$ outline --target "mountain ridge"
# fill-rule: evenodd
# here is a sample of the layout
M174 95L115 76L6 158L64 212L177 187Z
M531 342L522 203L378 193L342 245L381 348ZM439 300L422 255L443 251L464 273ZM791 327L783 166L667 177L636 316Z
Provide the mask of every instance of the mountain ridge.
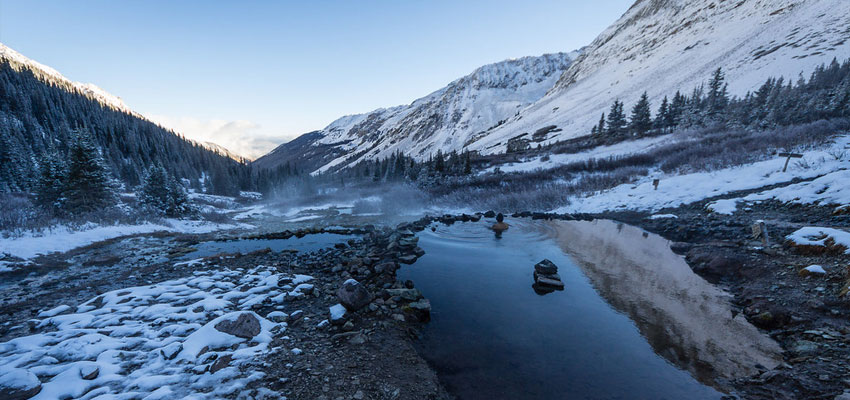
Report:
M557 53L511 59L485 65L433 92L406 105L378 109L367 113L344 116L332 122L323 129L309 133L312 147L305 147L303 139L293 144L285 143L254 162L261 167L272 168L288 162L297 162L317 167L315 172L324 172L334 168L353 165L363 160L386 157L399 150L418 159L424 159L438 151L460 151L473 136L500 123L542 96L581 51L577 50L569 53ZM309 153L311 157L321 157L321 163L287 153L296 149Z

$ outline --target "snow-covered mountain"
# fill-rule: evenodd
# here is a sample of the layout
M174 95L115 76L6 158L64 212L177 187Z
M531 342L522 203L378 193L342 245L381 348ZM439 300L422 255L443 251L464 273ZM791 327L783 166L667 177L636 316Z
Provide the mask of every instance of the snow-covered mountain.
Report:
M321 172L335 166L350 165L367 158L380 158L399 151L417 158L424 158L440 149L444 151L460 151L482 134L541 98L554 84L580 52L570 52L515 59L487 65L408 105L376 110L369 113L342 117L320 131L312 132L279 147L255 162L262 167L274 167L289 161L297 161Z
M35 72L43 74L42 78L46 78L55 83L67 86L66 87L75 89L81 93L109 107L141 117L126 105L120 97L111 94L91 83L83 83L70 80L54 69L30 59L0 42L0 59L8 60L13 67L19 68L22 66L26 67Z
M655 109L663 96L672 96L678 89L686 93L707 80L718 66L724 69L731 94L740 95L756 88L768 78L782 76L791 79L811 73L815 66L832 60L850 58L850 0L637 0L622 17L579 52L521 59L486 66L411 104L342 118L320 131L313 132L278 148L258 161L261 166L274 166L286 161L299 161L320 172L336 166L350 165L364 158L383 157L397 150L420 159L435 151L470 150L488 154L505 152L509 139L554 125L557 129L538 139L543 144L585 135L616 98L623 101L628 110L645 90Z
M616 98L624 102L628 110L643 91L647 91L654 108L663 96L671 96L677 89L687 93L694 87L708 80L712 71L720 66L724 70L731 95L741 95L756 88L771 76L795 80L802 73L807 77L817 65L833 60L850 58L850 0L638 0L621 18L598 36L563 74L557 83L544 97L504 124L491 130L469 145L469 149L490 153L504 152L506 140L522 132L531 132L544 126L556 125L563 130L549 137L548 141L570 138L588 134L591 127Z

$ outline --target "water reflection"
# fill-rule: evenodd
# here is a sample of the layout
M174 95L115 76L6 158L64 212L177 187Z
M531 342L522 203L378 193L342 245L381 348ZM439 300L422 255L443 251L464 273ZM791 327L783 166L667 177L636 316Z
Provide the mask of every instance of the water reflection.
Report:
M627 314L637 325L641 333L659 355L694 374L701 381L723 387L726 379L750 375L759 371L757 365L772 369L781 361L780 349L777 343L760 332L741 315L732 314L729 304L730 296L693 273L682 257L671 252L667 240L634 227L611 221L599 220L595 221L552 221L557 244L566 252L572 255L586 275L606 301L618 310Z
M420 233L420 245L428 252L412 266L406 266L399 271L399 279L412 279L432 302L432 318L417 346L422 354L437 371L441 381L453 395L461 399L719 399L721 394L697 381L692 375L659 356L626 314L618 312L601 297L583 272L557 244L558 228L538 221L510 220L511 226L498 241L490 228L492 220L438 227L435 232L427 231ZM528 287L534 280L534 265L546 257L556 265L565 288L556 294L540 296Z

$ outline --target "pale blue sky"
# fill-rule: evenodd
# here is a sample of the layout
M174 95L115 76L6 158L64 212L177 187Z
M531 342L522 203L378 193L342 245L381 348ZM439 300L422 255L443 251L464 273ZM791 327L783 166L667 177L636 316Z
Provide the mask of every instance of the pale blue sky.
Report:
M634 0L454 1L315 1L293 2L242 1L236 2L189 1L74 1L0 0L0 41L30 58L56 69L72 80L91 82L120 97L135 110L200 139L208 139L252 156L305 132L321 128L340 116L411 102L482 65L509 58L573 50L589 43L628 8Z

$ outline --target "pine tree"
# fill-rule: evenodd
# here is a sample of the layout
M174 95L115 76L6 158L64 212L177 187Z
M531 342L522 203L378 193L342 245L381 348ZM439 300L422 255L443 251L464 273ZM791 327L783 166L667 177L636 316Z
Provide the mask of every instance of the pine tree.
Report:
M635 105L632 110L629 127L632 132L638 135L642 135L651 129L652 125L651 112L647 94L645 91L641 96L639 100Z
M68 172L63 192L64 202L64 209L68 212L76 215L98 211L115 204L116 199L112 187L110 178L97 149L92 143L87 132L79 132L70 150Z
M180 217L189 214L192 210L184 188L160 165L153 165L146 173L143 184L139 191L139 198L140 202L151 210L160 214L170 217Z
M654 127L658 129L664 129L668 128L673 125L670 120L670 113L669 104L667 96L665 96L662 101L661 105L659 107L654 123Z
M624 131L627 124L625 115L623 111L623 103L616 99L610 108L607 120L607 128L605 132L610 136L618 136Z
M36 205L46 210L53 212L57 212L61 207L62 194L66 177L66 172L64 164L57 154L53 153L47 153L42 158L40 165L40 172L39 179L35 187L36 193Z
M725 77L720 67L715 70L715 71L709 84L709 91L707 101L708 111L709 117L717 117L725 108L728 102L728 93L727 86L724 82Z
M600 135L604 134L605 132L605 113L603 112L598 123L595 127L595 132Z

